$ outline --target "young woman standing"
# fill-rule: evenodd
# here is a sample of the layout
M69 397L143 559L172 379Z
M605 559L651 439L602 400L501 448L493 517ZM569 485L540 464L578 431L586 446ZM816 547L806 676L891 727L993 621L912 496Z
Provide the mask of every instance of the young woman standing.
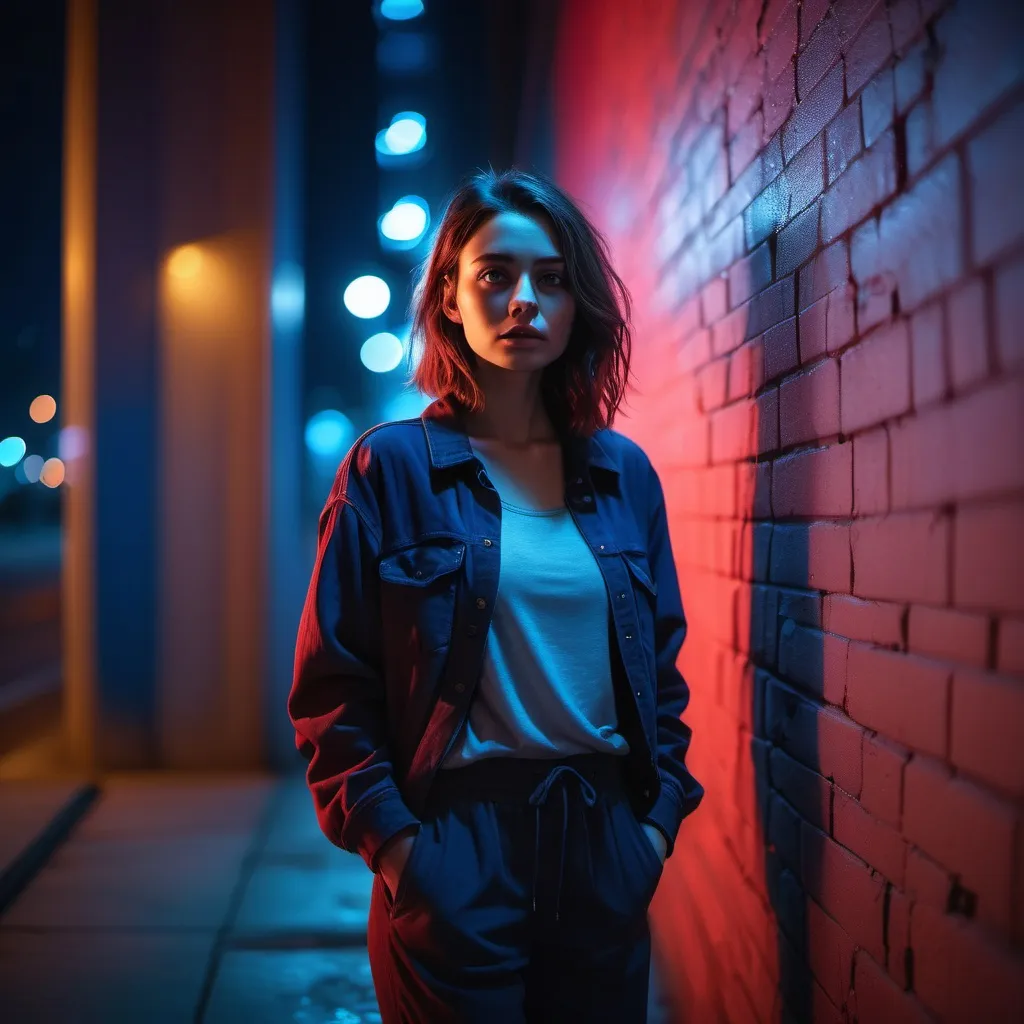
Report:
M384 424L365 433L346 455L320 520L318 555L300 627L289 710L322 829L340 847L360 854L375 873L368 936L374 982L384 1023L645 1022L650 952L647 909L682 821L699 803L704 791L684 765L691 732L681 720L689 691L675 664L686 630L660 482L642 449L609 427L626 391L630 353L629 300L600 236L566 194L541 176L515 171L478 173L456 192L441 221L414 300L414 335L424 346L413 380L436 399L418 419Z

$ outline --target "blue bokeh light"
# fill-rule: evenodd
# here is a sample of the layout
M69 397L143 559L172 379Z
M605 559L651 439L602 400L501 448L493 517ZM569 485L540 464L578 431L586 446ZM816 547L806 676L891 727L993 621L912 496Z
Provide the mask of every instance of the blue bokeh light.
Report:
M389 332L381 332L370 337L363 344L360 351L360 357L363 364L371 371L377 373L387 373L394 369L401 363L404 352L402 341L394 334Z
M424 13L424 5L422 0L381 0L380 12L383 17L393 21L405 21L410 20Z
M20 462L25 454L26 450L26 443L22 438L15 436L10 436L0 441L0 466L9 467L14 466Z
M27 482L32 483L38 482L44 465L44 460L42 456L37 454L26 456L22 464Z
M391 209L381 217L378 225L382 236L389 243L398 243L397 247L411 248L425 235L430 222L429 205L421 197L410 195L398 200Z
M306 425L305 432L305 443L308 449L314 456L324 458L337 458L347 450L354 438L354 426L347 416L335 409L325 409L311 416Z
M377 133L375 145L379 153L391 157L407 156L423 149L427 139L426 120L424 116L414 111L404 111L394 115L388 128Z
M343 295L343 300L346 307L353 315L363 319L371 319L379 316L386 311L390 303L390 289L384 280L373 275L364 275L353 280L346 288Z

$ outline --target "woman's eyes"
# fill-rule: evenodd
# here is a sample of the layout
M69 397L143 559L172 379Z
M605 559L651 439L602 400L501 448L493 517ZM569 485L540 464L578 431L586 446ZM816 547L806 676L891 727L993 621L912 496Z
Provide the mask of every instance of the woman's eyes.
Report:
M482 273L479 279L493 285L499 283L501 279L507 276L503 270L499 268L489 268ZM542 275L540 279L541 283L547 282L550 286L561 286L564 282L563 275L553 272L549 272ZM498 275L498 278L491 278L490 275Z

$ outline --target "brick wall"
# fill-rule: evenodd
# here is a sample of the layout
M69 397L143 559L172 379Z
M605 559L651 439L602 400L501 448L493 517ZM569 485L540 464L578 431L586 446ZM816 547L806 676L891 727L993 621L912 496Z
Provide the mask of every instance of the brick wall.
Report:
M645 446L663 477L690 632L680 663L692 685L693 767L708 789L707 802L685 826L652 911L652 926L680 1020L1010 1021L1024 1019L1024 375L1024 30L1012 3L922 0L692 0L565 0L554 71L557 174L605 231L637 302L636 372L640 393L619 426Z

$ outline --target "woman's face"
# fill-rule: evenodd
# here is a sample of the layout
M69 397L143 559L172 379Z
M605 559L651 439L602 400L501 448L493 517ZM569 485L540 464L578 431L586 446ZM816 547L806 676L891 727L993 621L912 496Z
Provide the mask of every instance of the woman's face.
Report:
M551 225L544 219L514 212L502 212L492 217L469 239L459 256L456 287L446 286L444 308L449 318L463 326L467 343L478 358L498 367L516 371L539 371L557 359L567 348L575 311L575 301L567 286L566 268Z

